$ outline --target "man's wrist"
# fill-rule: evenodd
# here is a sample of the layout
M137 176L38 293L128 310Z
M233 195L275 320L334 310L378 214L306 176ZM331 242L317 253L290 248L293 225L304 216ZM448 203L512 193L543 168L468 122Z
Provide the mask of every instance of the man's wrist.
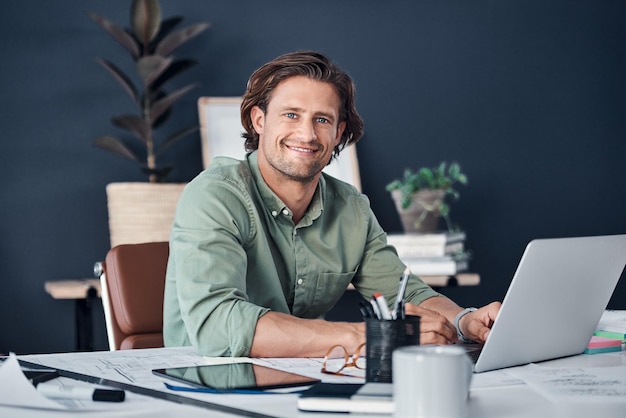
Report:
M454 319L454 325L457 331L457 336L459 341L463 343L470 343L474 342L474 341L466 337L462 331L460 326L460 322L463 317L469 313L477 310L477 308L471 307L463 310L456 315Z

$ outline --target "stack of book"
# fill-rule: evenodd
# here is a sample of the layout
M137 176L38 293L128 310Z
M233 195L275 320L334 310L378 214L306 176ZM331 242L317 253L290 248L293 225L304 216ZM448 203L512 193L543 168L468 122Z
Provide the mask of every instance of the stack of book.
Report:
M467 271L469 267L469 254L465 248L465 232L442 232L430 234L389 234L387 238L388 243L396 248L399 257L410 269L412 273L424 276L448 276Z
M616 339L626 344L626 310L606 310L603 314L594 333L595 336Z

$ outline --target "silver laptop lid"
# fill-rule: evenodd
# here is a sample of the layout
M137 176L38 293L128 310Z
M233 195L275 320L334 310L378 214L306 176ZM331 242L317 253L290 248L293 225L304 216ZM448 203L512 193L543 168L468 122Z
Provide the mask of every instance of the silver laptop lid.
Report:
M583 353L626 265L626 235L603 236L532 240L527 246L502 304L501 309L488 338L475 365L475 372L479 372Z

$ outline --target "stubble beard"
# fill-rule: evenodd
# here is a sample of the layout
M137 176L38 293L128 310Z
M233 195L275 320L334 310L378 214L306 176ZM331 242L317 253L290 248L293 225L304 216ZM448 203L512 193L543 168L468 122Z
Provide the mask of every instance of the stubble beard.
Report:
M330 161L330 156L328 161L317 160L313 161L309 164L303 164L300 162L287 159L284 154L281 154L275 158L267 158L269 165L276 171L289 180L298 182L304 184L310 183L316 179L316 177ZM282 148L286 148L285 144L281 143Z

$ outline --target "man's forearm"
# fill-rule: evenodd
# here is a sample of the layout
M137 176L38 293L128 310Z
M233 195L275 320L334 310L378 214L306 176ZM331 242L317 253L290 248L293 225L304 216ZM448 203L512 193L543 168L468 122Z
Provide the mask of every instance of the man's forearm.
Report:
M360 343L365 342L365 328L363 323L331 322L322 320L298 318L287 314L275 312L268 312L258 320L250 353L250 357L323 357L331 346L337 344L342 345L349 351L354 351Z
M444 296L437 296L425 300L418 306L425 308L435 311L445 316L448 321L453 322L454 318L463 308L459 307L455 302Z

